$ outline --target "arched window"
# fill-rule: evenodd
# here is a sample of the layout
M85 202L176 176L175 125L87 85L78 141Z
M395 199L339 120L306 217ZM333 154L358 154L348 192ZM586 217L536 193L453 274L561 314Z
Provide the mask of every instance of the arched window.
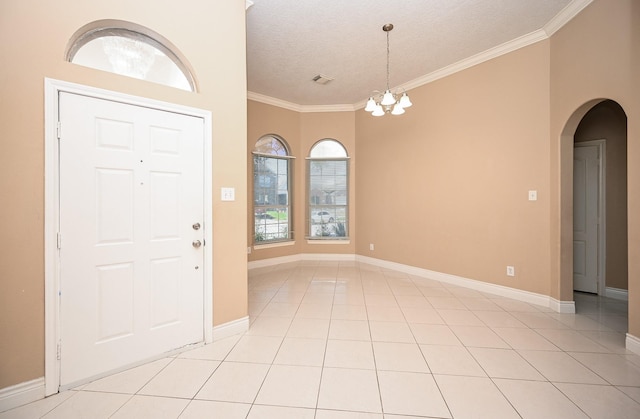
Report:
M196 83L186 61L169 41L149 29L128 22L112 20L104 20L91 23L78 30L71 39L66 52L67 61L84 66L161 84L189 91L196 91Z
M349 169L349 158L346 150L340 142L332 139L325 139L316 143L311 149L307 164L308 184L308 220L307 234L309 239L347 239L349 235L348 225Z
M289 240L293 239L293 233L291 229L291 191L292 157L284 140L276 135L267 135L260 138L256 143L253 153L254 237L254 244L262 244L270 242Z

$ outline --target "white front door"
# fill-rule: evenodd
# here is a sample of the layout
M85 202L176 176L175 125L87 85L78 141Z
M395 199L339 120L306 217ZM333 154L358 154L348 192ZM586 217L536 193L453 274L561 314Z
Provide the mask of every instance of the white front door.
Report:
M60 221L60 386L66 387L145 360L177 348L204 340L203 247L197 247L197 241L203 242L203 154L204 130L201 118L62 92L59 97L61 136L59 143Z
M599 244L598 230L600 189L600 164L599 145L579 146L577 143L574 152L574 242L573 246L574 262L574 272L573 276L574 290L593 293L598 293L598 278Z

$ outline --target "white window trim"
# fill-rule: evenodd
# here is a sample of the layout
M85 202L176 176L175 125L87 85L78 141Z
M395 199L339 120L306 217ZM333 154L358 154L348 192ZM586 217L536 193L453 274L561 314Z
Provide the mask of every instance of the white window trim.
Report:
M254 151L252 151L252 155L264 157L274 158L291 159L296 159L296 157L295 156L287 155L278 155L274 154L262 153Z
M191 92L199 93L199 88L193 68L181 51L166 38L150 29L127 21L111 19L105 19L92 22L78 29L72 36L65 50L65 60L72 63L76 54L84 45L93 40L101 37L111 35L128 37L132 39L137 39L159 50L163 53L175 64L185 77L191 88Z

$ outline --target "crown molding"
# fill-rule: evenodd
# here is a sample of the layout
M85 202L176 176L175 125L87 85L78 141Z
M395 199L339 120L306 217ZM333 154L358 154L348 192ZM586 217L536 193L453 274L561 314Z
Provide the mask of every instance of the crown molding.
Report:
M550 37L567 23L571 20L579 13L590 4L591 4L593 0L573 0L562 10L543 27L543 29L546 33L548 37Z
M413 89L445 77L506 54L548 38L544 30L538 30L536 31L500 45L445 67L393 88L394 91L408 90ZM367 100L362 100L353 106L357 109L362 109L366 104Z
M356 110L355 106L351 104L325 105L300 105L268 96L253 92L248 91L247 95L247 99L251 100L302 113L325 112L345 112L349 111L352 112Z
M544 40L548 39L556 32L590 4L594 0L573 0L542 28L530 33L445 67L390 89L396 91L413 89L464 70L479 64L509 53ZM255 93L249 92L248 97L249 99L300 112L338 112L359 110L365 107L368 98L351 105L299 105Z
M339 104L335 105L302 105L301 113L325 112L352 112L356 110L355 106L352 104Z
M297 104L279 99L272 97L249 91L247 93L247 99L266 104L298 112L302 112L302 106Z
M546 34L542 29L536 31L500 45L455 63L413 80L397 87L397 89L402 89L409 90L451 75L479 64L541 41L548 38Z

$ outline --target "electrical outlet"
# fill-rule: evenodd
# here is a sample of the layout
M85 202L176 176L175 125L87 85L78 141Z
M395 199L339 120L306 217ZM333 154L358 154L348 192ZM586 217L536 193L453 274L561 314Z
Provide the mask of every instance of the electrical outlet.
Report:
M369 247L370 247L370 251L374 251L374 245L372 242Z
M229 187L224 187L222 188L221 189L221 200L224 201L235 201L235 188Z
M247 246L247 254L251 254L252 249L251 249L250 245L248 248Z
M515 268L512 266L507 266L506 268L506 272L507 276L515 276Z
M528 193L528 197L529 201L537 201L537 191L535 190L529 190Z

